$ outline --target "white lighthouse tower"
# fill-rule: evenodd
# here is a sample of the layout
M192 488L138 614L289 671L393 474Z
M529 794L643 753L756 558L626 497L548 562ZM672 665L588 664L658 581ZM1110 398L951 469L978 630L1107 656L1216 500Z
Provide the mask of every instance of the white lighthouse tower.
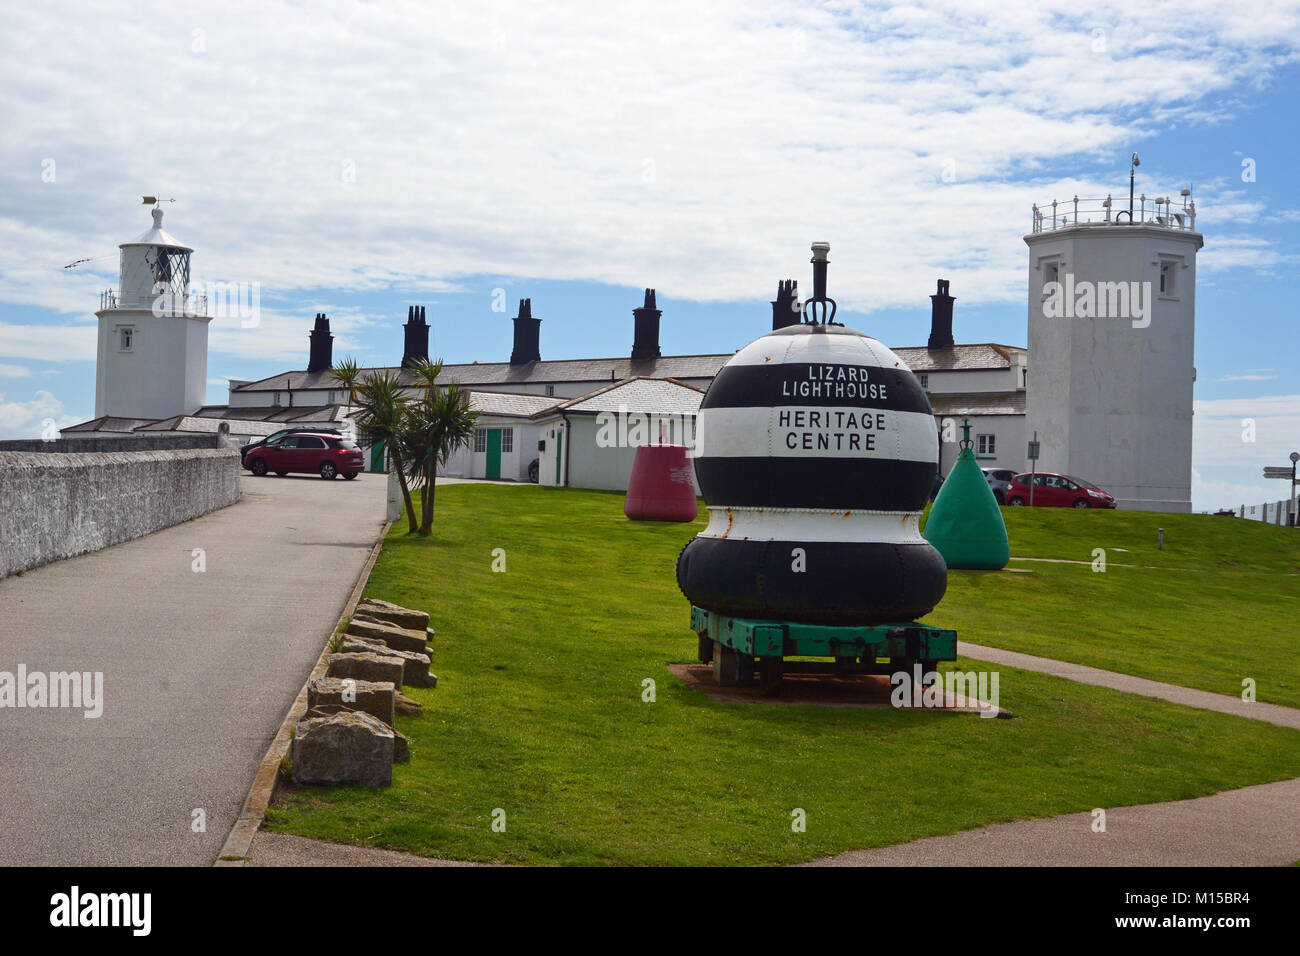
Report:
M1070 200L1034 207L1032 233L1023 237L1029 248L1027 431L1041 442L1037 470L1076 476L1096 483L1116 497L1119 508L1153 511L1190 512L1191 481L1196 255L1205 240L1195 229L1196 206L1185 188L1179 198L1131 196L1126 200Z
M162 210L154 206L152 228L134 240L121 244L119 288L102 292L98 320L96 416L155 419L194 412L205 402L208 326L211 321L205 296L189 295L191 250L162 229Z

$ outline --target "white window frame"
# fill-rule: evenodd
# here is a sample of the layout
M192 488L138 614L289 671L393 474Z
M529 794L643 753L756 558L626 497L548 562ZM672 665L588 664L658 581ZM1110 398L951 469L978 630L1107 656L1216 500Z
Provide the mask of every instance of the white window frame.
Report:
M501 429L501 454L512 454L514 450L513 447L513 427L506 427Z
M977 433L975 437L976 439L976 456L996 456L996 435L993 433Z
M127 325L116 327L118 338L118 352L133 352L136 335L136 330L134 326Z
M487 451L487 433L488 429L484 427L479 427L475 429L473 451L477 454L485 454Z

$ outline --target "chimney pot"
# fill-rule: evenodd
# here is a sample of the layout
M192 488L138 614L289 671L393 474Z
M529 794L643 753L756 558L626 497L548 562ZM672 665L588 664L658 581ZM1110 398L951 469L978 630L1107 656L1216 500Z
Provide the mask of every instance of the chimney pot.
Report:
M424 306L408 306L408 321L404 327L404 349L401 367L406 368L412 367L418 362L428 360L428 342L429 328L425 320Z
M318 312L315 317L314 327L309 334L309 361L307 369L309 373L324 371L332 367L332 343L333 337L330 331L329 321L325 314Z
M660 322L662 311L656 307L656 289L646 288L643 304L640 308L634 309L634 341L631 354L632 361L654 360L662 356L659 342Z
M778 291L776 299L771 302L772 308L772 327L773 331L800 323L802 319L796 280L783 280L778 282Z
M945 279L938 279L936 294L930 296L932 303L932 327L927 348L932 349L950 348L954 346L952 327L953 321L953 304L955 300L949 293L949 281Z
M541 320L532 316L531 298L522 298L519 305L519 313L514 319L514 339L510 362L510 366L522 366L540 360L539 341Z

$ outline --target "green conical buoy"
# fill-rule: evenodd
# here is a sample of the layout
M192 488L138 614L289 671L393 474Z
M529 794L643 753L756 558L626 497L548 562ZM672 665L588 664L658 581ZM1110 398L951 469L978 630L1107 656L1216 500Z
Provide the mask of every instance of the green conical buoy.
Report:
M1007 532L1000 508L974 455L969 434L969 421L963 421L964 436L959 457L945 480L929 513L923 536L939 551L950 569L998 570L1006 566L1010 558Z

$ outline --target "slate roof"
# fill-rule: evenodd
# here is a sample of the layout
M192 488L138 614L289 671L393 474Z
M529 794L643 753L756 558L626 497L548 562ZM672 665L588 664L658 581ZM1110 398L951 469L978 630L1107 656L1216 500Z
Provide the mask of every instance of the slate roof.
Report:
M913 372L952 371L986 369L1005 369L1011 367L1011 353L1025 353L1027 349L991 343L963 345L959 344L948 348L932 350L924 347L905 347L892 349Z
M181 415L149 424L135 430L139 432L169 431L207 433L216 433L224 422L238 421L241 425L232 427L232 431L245 434L270 434L282 428L282 423L253 419L229 419Z
M535 414L533 418L542 418L561 411L578 414L592 414L623 411L664 415L695 415L705 394L703 390L671 378L638 377L599 388L580 396L560 402L555 408Z
M294 422L330 422L344 420L344 406L340 404L289 407L277 406L203 406L194 413L195 416L205 418L218 418L257 421Z
M933 411L936 416L981 415L1024 415L1026 407L1026 391L1021 390L1010 392L964 393L935 396L930 397Z
M683 379L713 378L733 353L666 356L657 359L634 361L627 357L545 360L512 367L508 362L449 364L443 366L440 383L458 382L466 387L537 384L555 384L579 381L617 381L634 378ZM1008 368L1011 362L1010 354L1026 349L992 343L982 343L932 350L922 347L904 347L893 350L916 372ZM235 392L294 391L308 389L336 389L340 387L330 370L313 372L294 370L237 386ZM419 383L413 372L396 366L361 371L385 370L399 374L404 385L414 386Z
M470 390L470 404L471 410L488 415L525 418L552 408L561 403L562 398L516 393Z
M141 426L150 424L156 421L155 419L125 418L109 416L102 416L97 418L60 429L60 432L128 432L133 431Z
M613 358L545 360L512 367L508 362L453 364L444 364L439 381L442 385L454 381L471 388L475 385L552 384L580 381L617 381L636 377L673 378L712 378L732 354L666 356L657 359L634 361L627 357ZM290 371L239 386L234 391L245 392L340 388L330 369L318 372ZM419 381L413 372L397 367L379 369L399 373L403 384L415 386ZM378 369L363 369L362 373Z
M159 431L216 432L221 420L251 423L261 422L275 425L266 432L275 431L289 423L303 425L338 422L345 420L344 406L335 404L288 408L277 406L239 407L219 406L202 406L191 415L179 415L160 420L154 419L119 418L105 416L61 429L61 433L116 432L152 432ZM244 430L251 435L261 430Z

